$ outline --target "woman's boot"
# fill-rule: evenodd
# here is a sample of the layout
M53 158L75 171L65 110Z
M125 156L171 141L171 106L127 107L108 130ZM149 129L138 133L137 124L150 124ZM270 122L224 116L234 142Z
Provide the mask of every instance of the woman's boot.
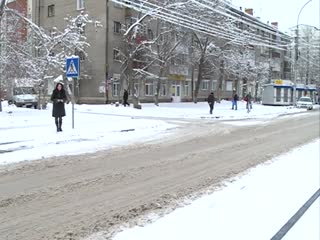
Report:
M58 118L55 118L55 123L57 130L58 133L59 131L59 125Z
M59 118L59 131L62 132L62 118Z

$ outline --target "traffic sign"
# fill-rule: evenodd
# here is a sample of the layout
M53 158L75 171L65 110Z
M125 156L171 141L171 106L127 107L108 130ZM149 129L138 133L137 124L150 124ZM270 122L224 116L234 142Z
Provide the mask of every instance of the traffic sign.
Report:
M66 77L75 78L79 78L80 76L80 61L78 56L73 56L71 57L67 57L66 60Z

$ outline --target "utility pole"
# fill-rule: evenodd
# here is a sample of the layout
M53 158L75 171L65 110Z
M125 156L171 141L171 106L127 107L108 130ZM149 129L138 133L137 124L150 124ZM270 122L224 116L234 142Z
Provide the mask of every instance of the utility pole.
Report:
M295 32L295 54L294 71L294 80L293 97L293 104L295 107L297 99L296 98L296 92L297 78L298 62L298 56L299 52L298 47L299 49L298 44L299 44L298 39L299 35L298 37L298 24Z
M306 85L310 84L309 83L309 79L310 65L310 38L309 34L311 33L308 33L307 38L307 65L306 80Z

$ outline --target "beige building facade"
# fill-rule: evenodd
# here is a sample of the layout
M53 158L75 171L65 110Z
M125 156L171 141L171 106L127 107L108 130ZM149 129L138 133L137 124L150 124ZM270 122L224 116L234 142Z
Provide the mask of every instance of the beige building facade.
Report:
M88 56L81 60L81 76L79 82L79 86L80 102L91 103L101 103L118 101L122 99L121 79L121 64L117 59L117 51L123 44L123 40L121 30L121 24L125 23L131 15L130 10L108 0L103 1L98 0L32 0L32 19L40 26L49 31L54 27L61 29L65 26L65 22L64 18L68 16L75 16L84 11L95 20L99 20L104 27L97 29L91 26L86 27L85 34L90 44L88 51ZM190 67L185 62L183 66L169 66L167 77L162 81L159 99L161 101L192 101L192 90L195 84L191 79L196 80L197 70L194 71L194 78L192 78L192 72ZM255 61L263 61L270 66L270 79L277 77L285 77L287 73L285 61L285 51L280 52L270 51L266 49L262 50L258 47L253 50L255 57ZM154 99L154 94L156 90L156 79L149 77L142 77L135 83L135 87L139 96L141 102L152 102ZM249 89L243 90L243 83L242 79L238 80L235 87L234 75L225 77L222 89L224 93L223 98L231 98L235 90L240 96ZM216 91L219 73L218 71L211 77L202 81L199 94L199 100L204 100L211 91ZM251 21L255 20L260 29L262 24L266 29L270 38L280 34L277 29L267 24L264 24L247 12L242 12L243 16ZM239 10L233 10L238 14ZM253 90L257 86L251 86ZM264 34L262 30L259 34ZM275 33L270 35L270 31Z

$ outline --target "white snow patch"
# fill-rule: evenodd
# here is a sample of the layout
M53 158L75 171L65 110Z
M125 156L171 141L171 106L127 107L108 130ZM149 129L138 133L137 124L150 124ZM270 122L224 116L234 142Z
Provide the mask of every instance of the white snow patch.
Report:
M258 104L253 104L253 108L251 112L247 113L245 102L238 102L238 110L231 110L232 103L228 101L223 101L220 103L216 103L213 114L209 114L209 105L205 102L200 102L196 104L192 103L161 103L158 107L153 104L142 104L142 110L138 110L133 108L115 107L111 105L105 106L80 105L79 111L91 111L96 113L105 114L126 116L139 117L157 117L162 118L197 119L227 120L246 119L271 119L281 115L290 113L307 112L307 109L299 109L289 106L266 106Z
M57 134L54 119L51 115L51 110L38 110L22 108L18 108L4 104L4 110L0 115L0 165L55 156L72 155L98 151L122 145L132 144L143 141L148 141L162 137L167 130L176 126L159 120L139 119L133 119L130 117L122 117L102 115L93 115L88 112L84 113L75 110L75 129L72 129L71 106L67 104L66 109L67 116L63 118L63 132Z

